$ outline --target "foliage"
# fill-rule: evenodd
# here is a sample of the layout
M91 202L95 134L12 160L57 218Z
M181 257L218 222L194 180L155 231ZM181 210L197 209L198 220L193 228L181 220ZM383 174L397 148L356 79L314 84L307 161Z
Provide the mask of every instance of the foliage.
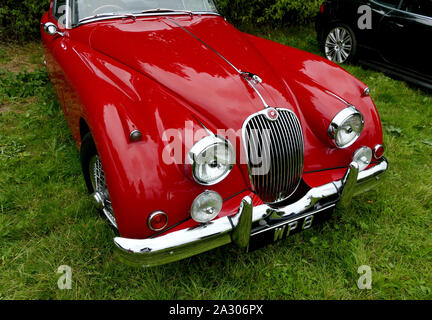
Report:
M323 0L218 0L217 2L220 10L227 18L236 23L257 24L273 24L284 25L305 24L312 21L319 10L319 7Z
M38 69L37 71L31 72L22 71L18 73L0 71L0 94L3 94L9 97L17 97L24 98L36 95L38 95L38 92L42 90L46 90L46 85L49 80L46 71L43 69Z
M39 25L41 17L49 8L49 0L2 0L0 3L0 39L6 39L22 41L26 40L35 39L39 37L40 30Z

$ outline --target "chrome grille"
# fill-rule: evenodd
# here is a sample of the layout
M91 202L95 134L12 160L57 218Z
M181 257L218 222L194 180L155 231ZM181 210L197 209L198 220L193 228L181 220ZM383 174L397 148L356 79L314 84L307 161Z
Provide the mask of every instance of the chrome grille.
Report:
M293 194L297 188L301 180L304 166L304 144L303 135L299 120L295 114L289 110L285 109L277 109L279 115L276 120L270 120L267 114L268 110L263 111L248 118L243 127L243 134L244 144L246 152L251 182L255 192L265 203L272 204L283 201Z

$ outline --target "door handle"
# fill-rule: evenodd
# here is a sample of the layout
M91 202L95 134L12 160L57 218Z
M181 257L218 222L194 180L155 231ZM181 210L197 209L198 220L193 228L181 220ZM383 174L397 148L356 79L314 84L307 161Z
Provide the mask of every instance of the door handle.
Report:
M392 21L388 22L390 23L390 25L400 28L404 28L405 26L403 24L396 22Z

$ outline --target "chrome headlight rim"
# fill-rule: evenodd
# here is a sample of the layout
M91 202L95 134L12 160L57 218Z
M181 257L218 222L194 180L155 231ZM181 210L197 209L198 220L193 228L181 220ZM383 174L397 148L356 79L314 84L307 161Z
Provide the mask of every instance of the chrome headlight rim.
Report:
M331 123L328 129L328 133L333 143L337 148L341 149L345 149L353 145L358 139L363 131L365 122L363 114L356 108L352 104L338 113L331 122ZM337 139L337 135L340 129L348 120L355 116L360 116L361 120L361 126L360 130L352 140L348 143L344 145L338 144Z
M186 157L186 171L189 177L194 181L199 184L203 186L212 186L217 184L221 182L226 179L231 172L234 167L235 161L235 154L234 149L230 141L224 138L215 135L211 135L204 138L199 141L191 148ZM211 181L205 181L196 176L195 172L196 170L197 163L196 159L204 152L218 145L227 149L231 157L229 160L229 164L225 173L216 179Z

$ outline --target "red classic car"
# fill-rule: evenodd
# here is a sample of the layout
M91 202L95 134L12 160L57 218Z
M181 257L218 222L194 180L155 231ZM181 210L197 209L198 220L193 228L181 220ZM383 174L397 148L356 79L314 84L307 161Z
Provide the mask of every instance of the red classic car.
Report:
M240 32L227 22L218 12L213 0L51 0L50 10L42 17L41 28L48 72L79 150L86 183L98 209L103 212L121 236L113 239L123 262L145 266L154 266L180 260L232 242L244 249L252 250L308 228L329 217L336 206L349 204L353 196L373 188L388 166L384 155L382 125L367 86L333 63L315 55Z

